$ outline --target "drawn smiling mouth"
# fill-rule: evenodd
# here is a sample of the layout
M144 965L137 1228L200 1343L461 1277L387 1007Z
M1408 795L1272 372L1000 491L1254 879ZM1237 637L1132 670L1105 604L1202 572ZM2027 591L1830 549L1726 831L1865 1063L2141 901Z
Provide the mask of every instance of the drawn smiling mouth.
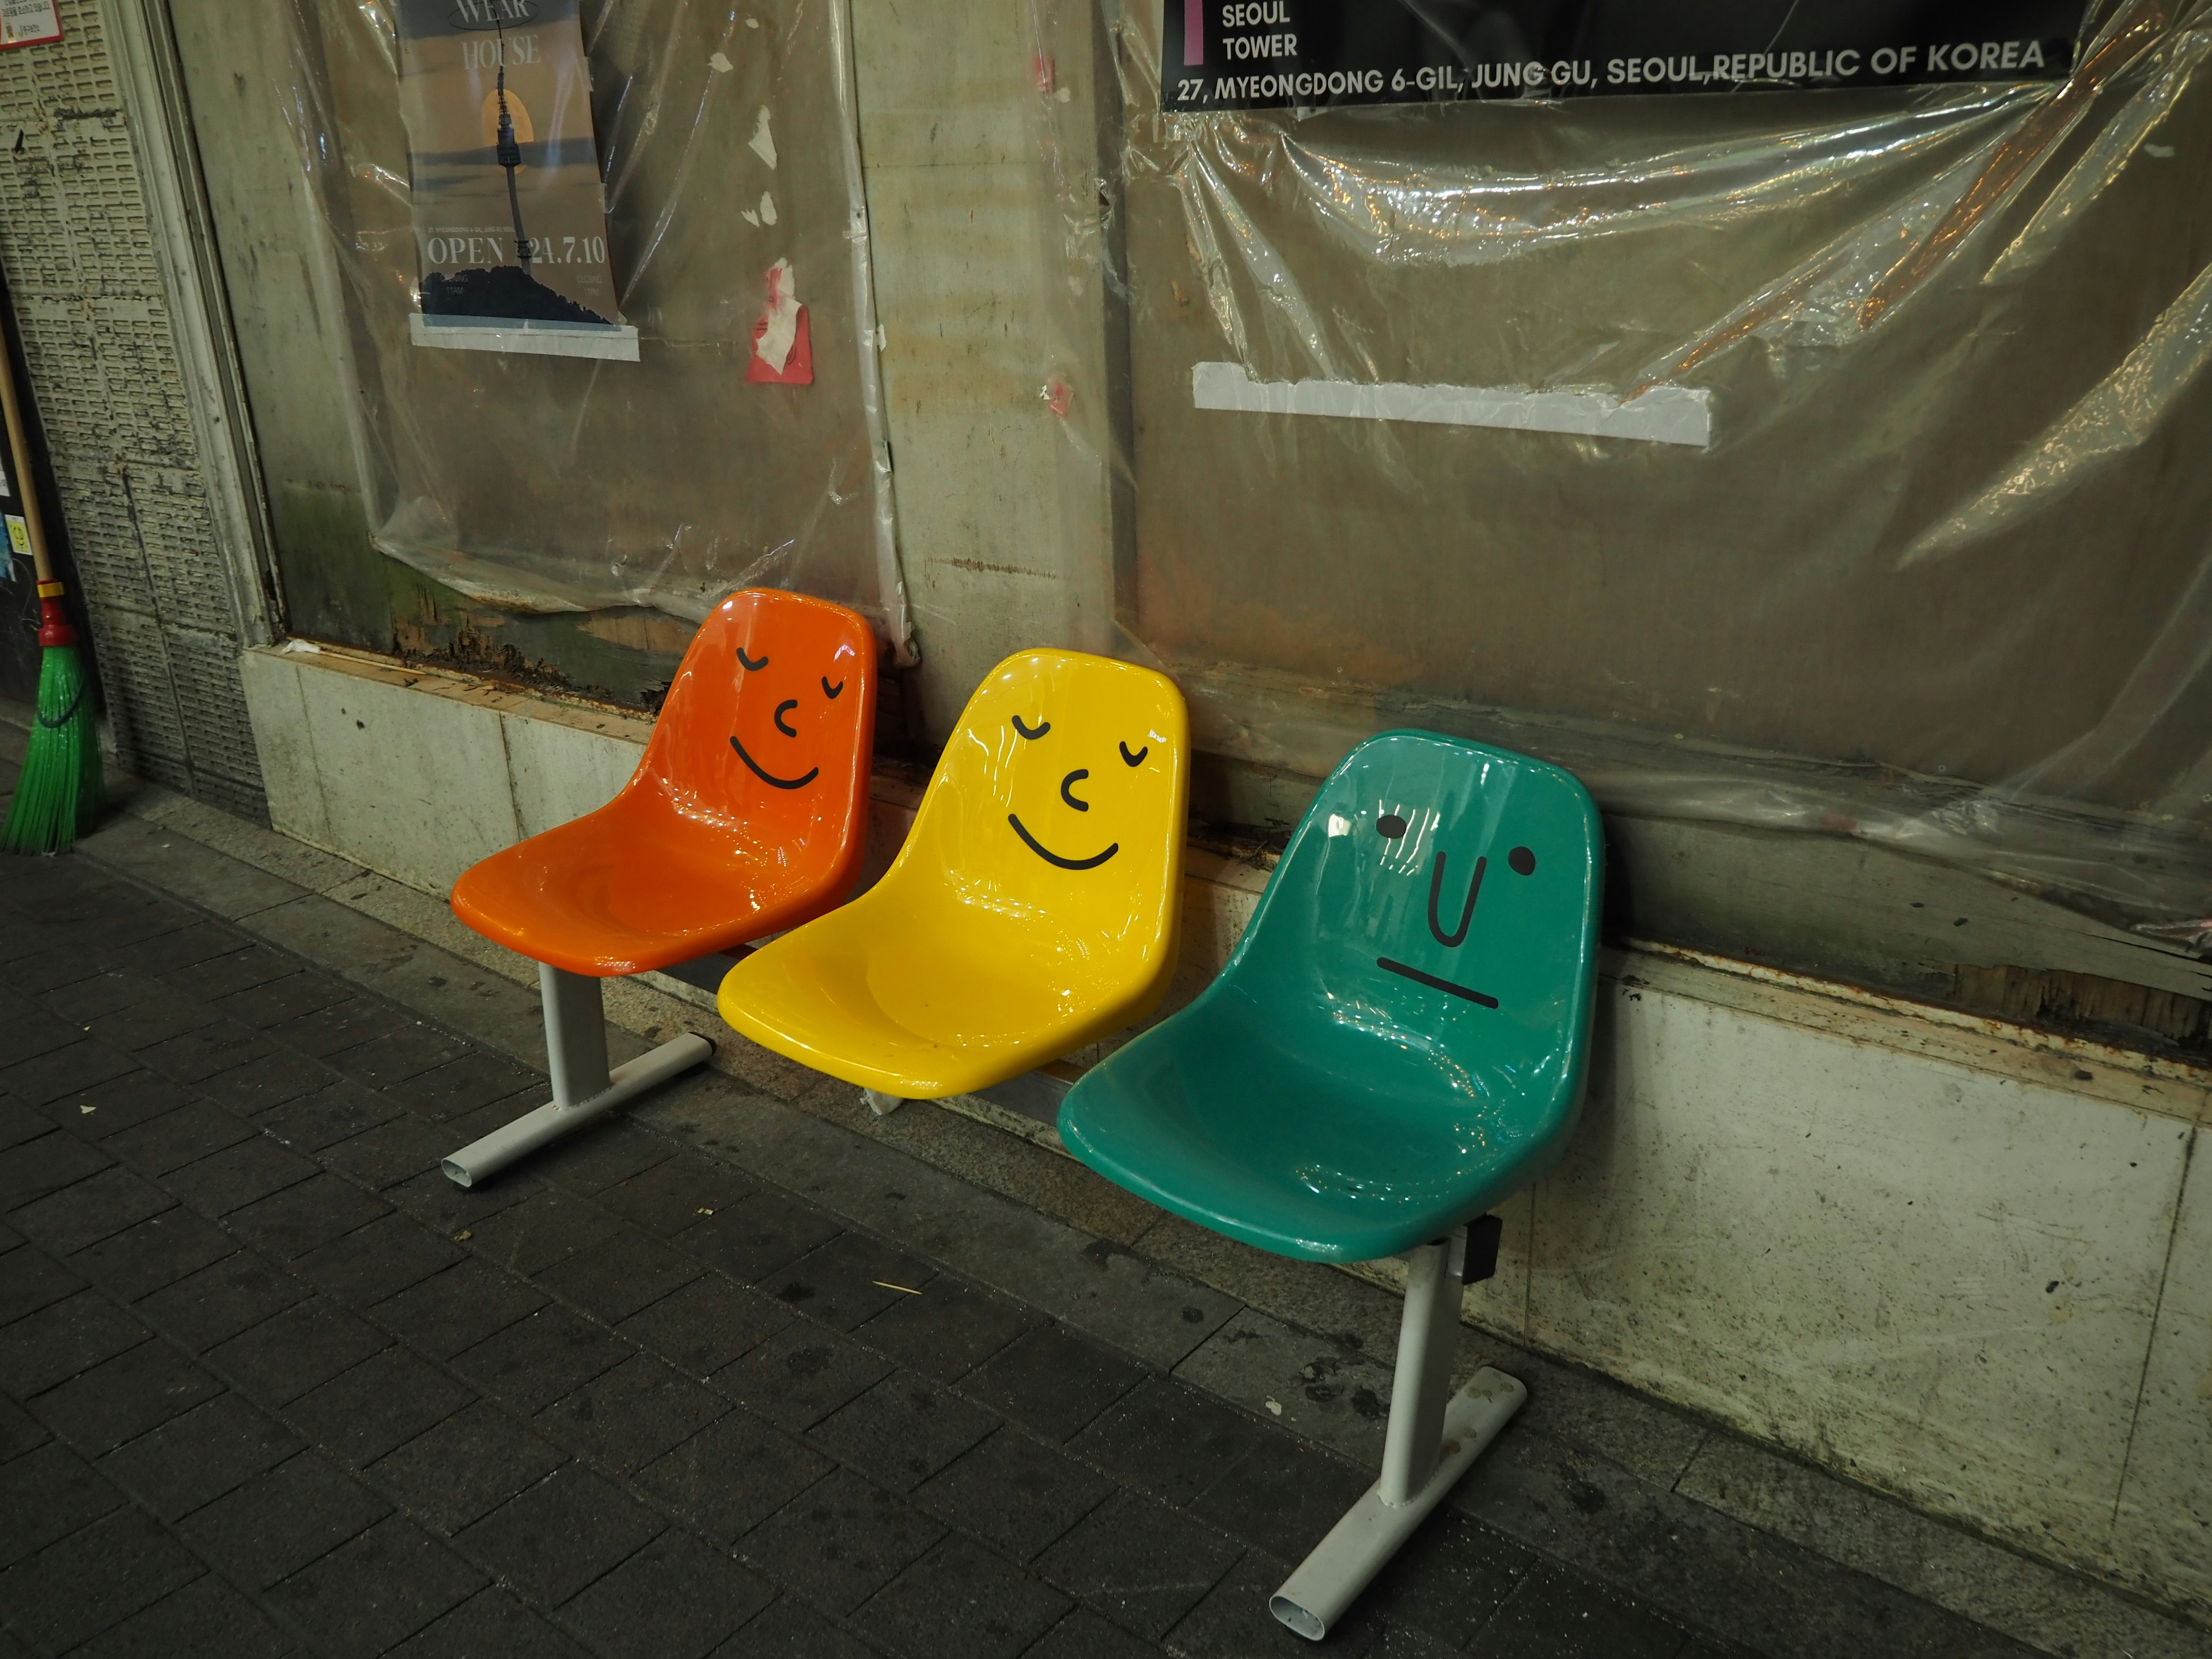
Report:
M1474 1002L1486 1008L1495 1009L1500 1006L1497 999L1486 994L1460 985L1387 957L1378 957L1376 961L1379 967L1426 986Z
M1017 815L1010 812L1007 820L1022 841L1037 855L1055 866L1070 871L1082 871L1098 867L1115 855L1119 849L1118 842L1110 844L1103 851L1087 859L1073 860L1053 853L1041 844L1023 824Z
M765 769L750 756L735 736L732 735L729 741L739 757L756 776L770 786L780 789L791 790L802 787L814 781L818 775L820 768L817 766L796 779L785 779L775 776Z

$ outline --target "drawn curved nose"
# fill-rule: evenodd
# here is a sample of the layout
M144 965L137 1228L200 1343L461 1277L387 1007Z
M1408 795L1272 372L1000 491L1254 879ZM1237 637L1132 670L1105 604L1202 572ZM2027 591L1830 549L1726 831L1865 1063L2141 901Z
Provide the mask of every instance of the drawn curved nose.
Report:
M1089 803L1077 798L1073 793L1073 785L1090 775L1089 769L1077 769L1068 773L1062 781L1060 793L1064 801L1074 810L1086 812L1089 809Z
M794 728L786 722L786 713L798 706L798 699L793 698L785 700L778 704L774 713L773 720L776 728L785 735L793 737L799 735Z
M1486 867L1486 857L1478 857L1456 930L1448 933L1442 924L1438 908L1443 888L1446 859L1441 848L1435 855L1427 919L1433 936L1447 948L1457 948L1466 939Z

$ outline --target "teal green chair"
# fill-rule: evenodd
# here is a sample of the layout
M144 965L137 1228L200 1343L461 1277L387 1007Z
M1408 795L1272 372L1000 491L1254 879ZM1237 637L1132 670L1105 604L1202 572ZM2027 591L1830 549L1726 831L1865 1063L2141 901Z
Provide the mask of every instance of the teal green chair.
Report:
M1579 782L1558 767L1474 743L1410 730L1382 734L1356 747L1323 786L1294 834L1238 945L1220 975L1194 1003L1094 1066L1065 1097L1058 1128L1070 1152L1118 1184L1203 1226L1282 1255L1335 1263L1408 1256L1408 1290L1382 1478L1273 1598L1275 1615L1299 1634L1319 1639L1526 1398L1520 1382L1486 1367L1455 1397L1449 1385L1472 1228L1474 1278L1493 1270L1498 1226L1485 1212L1540 1176L1562 1154L1578 1116L1592 1013L1602 843L1595 807Z

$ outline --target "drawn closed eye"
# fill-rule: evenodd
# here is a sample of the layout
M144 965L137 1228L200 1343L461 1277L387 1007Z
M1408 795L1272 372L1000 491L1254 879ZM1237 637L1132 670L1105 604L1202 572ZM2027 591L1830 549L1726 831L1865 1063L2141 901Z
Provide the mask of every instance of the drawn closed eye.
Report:
M765 668L769 663L769 657L763 656L757 660L748 655L743 647L736 647L736 655L741 666L749 671L757 671Z
M834 700L838 697L845 688L845 683L842 679L833 687L828 681L826 676L823 676L821 681L825 697Z
M1033 740L1042 737L1052 728L1048 720L1040 723L1032 730L1018 714L1012 717L1012 724L1016 732L1025 739Z
M1133 768L1142 763L1149 754L1149 745L1138 750L1133 754L1125 741L1119 744L1121 757L1127 765Z

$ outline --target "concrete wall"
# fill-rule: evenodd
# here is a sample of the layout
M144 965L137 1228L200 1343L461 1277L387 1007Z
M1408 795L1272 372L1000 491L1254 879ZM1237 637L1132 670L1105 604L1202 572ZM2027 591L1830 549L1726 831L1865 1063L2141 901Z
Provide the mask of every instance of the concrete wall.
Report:
M2212 1096L2205 1073L1811 981L1691 957L1637 952L1607 960L1585 1120L1564 1166L1510 1207L1499 1277L1469 1294L1469 1317L1519 1340L1583 1362L2027 1549L2203 1610L2212 1600L2212 1182L2190 1160ZM635 763L643 722L345 654L297 649L248 653L244 672L276 827L435 893L476 858L604 800ZM1194 856L1178 996L1210 979L1247 921L1264 877L1251 869ZM895 839L911 793L878 800L877 834Z

